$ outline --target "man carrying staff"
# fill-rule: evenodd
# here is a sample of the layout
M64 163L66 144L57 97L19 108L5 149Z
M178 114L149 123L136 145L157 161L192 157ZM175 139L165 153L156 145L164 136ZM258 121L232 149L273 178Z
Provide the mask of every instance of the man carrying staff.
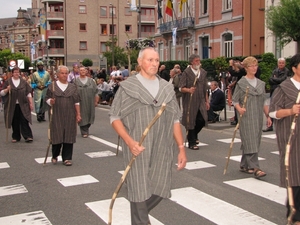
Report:
M80 109L79 103L80 99L75 83L68 83L67 79L69 71L66 66L59 66L57 71L58 77L58 81L53 82L47 92L46 97L46 101L53 109L51 132L52 150L52 163L55 164L57 163L57 158L59 155L62 147L62 158L64 166L72 166L72 161L73 145L76 141L77 130L76 123L81 122Z
M121 144L123 150L125 166L127 166L133 155L137 156L127 177L128 198L130 202L131 212L131 225L149 225L149 212L164 198L169 198L171 195L171 178L173 155L174 148L178 148L178 171L186 166L186 158L185 149L183 145L183 138L179 121L180 116L180 112L173 88L173 85L161 78L156 74L159 66L159 56L157 51L153 48L148 47L140 51L138 58L138 63L142 70L136 75L130 77L121 83L118 91L114 99L110 112L110 119L113 127L122 139ZM138 141L141 137L144 130L157 113L163 103L166 103L166 109L149 131L143 143L143 146L139 146Z
M182 107L183 109L182 124L186 127L188 135L187 136L189 146L188 147L193 150L199 150L198 143L199 145L198 134L207 123L208 118L207 111L209 108L209 103L207 91L207 81L206 77L207 73L204 69L201 68L200 56L195 54L194 54L189 57L189 62L190 66L185 69L181 76L179 85L179 89L182 93Z
M34 92L34 99L35 111L37 115L37 119L39 123L40 122L45 121L45 111L47 111L47 107L45 103L45 96L47 92L47 88L50 83L51 83L51 79L50 74L46 71L44 70L44 66L42 61L38 61L37 64L38 70L32 74L31 81L31 87L33 88Z
M294 74L292 78L288 78L280 84L275 90L271 98L270 111L269 115L274 119L275 128L276 128L277 141L280 154L280 183L282 187L287 187L285 162L286 146L288 142L291 130L291 125L295 114L300 114L300 104L296 104L296 100L300 89L300 54L295 54L290 61L290 65ZM294 129L294 133L291 139L290 147L289 166L289 181L293 194L294 206L296 211L292 219L294 224L300 224L300 147L300 119L298 118ZM290 212L289 202L287 202L287 216Z

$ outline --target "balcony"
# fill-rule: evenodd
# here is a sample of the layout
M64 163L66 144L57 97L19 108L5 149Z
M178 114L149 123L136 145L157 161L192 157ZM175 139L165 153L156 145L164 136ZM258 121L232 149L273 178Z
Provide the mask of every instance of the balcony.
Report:
M51 38L64 38L64 30L47 30L47 35L48 39Z
M64 13L62 12L47 12L47 20L64 20Z
M51 48L49 49L48 50L48 55L52 57L55 56L64 56L64 48Z
M177 31L186 29L190 28L194 28L194 18L192 17L186 17L181 19L168 22L161 24L160 25L160 33L167 33L172 32L172 29L176 27L177 27Z
M64 0L41 0L41 3L54 2L64 2Z
M141 32L141 38L143 38L154 37L155 33L156 32Z
M153 23L154 25L155 21L155 15L141 15L141 23Z

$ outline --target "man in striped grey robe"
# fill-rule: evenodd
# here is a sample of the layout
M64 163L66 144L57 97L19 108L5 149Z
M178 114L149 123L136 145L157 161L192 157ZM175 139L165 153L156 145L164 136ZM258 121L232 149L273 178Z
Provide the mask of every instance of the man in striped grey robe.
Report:
M285 163L286 147L290 135L292 122L295 115L300 113L300 105L295 103L300 89L300 54L297 54L291 58L290 63L294 75L292 78L288 78L279 85L275 90L271 98L270 111L269 115L274 119L275 128L276 128L277 141L280 154L280 183L282 187L287 187L286 172ZM300 121L298 117L296 123L294 133L290 144L289 171L289 182L292 189L294 204L296 211L293 218L293 224L300 224L300 137L299 139L300 131ZM287 200L287 215L289 215L290 211L289 203Z
M183 145L183 138L179 121L180 115L180 110L175 95L173 85L156 75L159 64L159 56L156 50L152 48L147 48L139 52L138 62L141 68L140 73L130 77L121 83L112 105L110 112L110 119L113 127L122 139L121 145L123 150L125 166L127 166L133 155L137 156L127 177L128 197L131 208L131 217L132 225L149 225L149 213L163 198L167 198L171 196L171 177L173 157L175 146L174 137L179 150L178 159L178 169L184 168L186 164L186 160L185 149ZM166 103L166 109L149 131L140 147L138 141L140 139L144 130L160 109L163 103Z
M76 141L77 130L76 123L80 122L81 120L79 103L80 99L75 83L68 83L67 79L69 70L66 66L59 66L57 73L58 73L58 81L53 82L49 87L47 91L46 98L46 102L51 106L53 111L51 128L50 133L52 144L52 163L56 164L61 149L62 147L62 158L64 165L71 166L72 155L73 151L73 145Z

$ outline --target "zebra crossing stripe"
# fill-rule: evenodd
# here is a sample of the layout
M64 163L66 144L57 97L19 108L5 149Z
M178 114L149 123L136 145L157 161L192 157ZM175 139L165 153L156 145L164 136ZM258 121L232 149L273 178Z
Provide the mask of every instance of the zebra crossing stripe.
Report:
M13 185L0 187L0 196L5 196L12 195L16 194L27 193L28 191L25 187L24 185L20 184L15 184L17 185Z
M172 190L172 195L171 200L184 207L205 218L219 225L233 225L237 224L258 225L264 224L265 225L275 225L275 224L265 219L231 204L219 199L202 192L192 187L186 187ZM217 211L218 216L215 215Z
M254 178L244 178L246 179L241 179L229 181L225 181L224 183L243 190L255 195L259 196L282 205L285 205L285 203L287 195L286 189L260 180L258 180Z
M90 175L81 175L83 176L78 176L63 178L57 179L62 185L66 187L71 186L73 186L85 184L95 183L99 182L99 181Z
M127 225L131 224L130 208L130 204L129 201L122 197L118 198L116 198L113 209L112 218L112 223L115 225ZM85 203L92 211L106 223L108 223L108 213L111 200L107 199L108 200L97 201L93 202ZM151 224L152 225L163 225L163 223L162 223L150 215L149 216Z
M0 163L0 169L9 168L10 167L8 163L4 162L2 163Z
M112 143L105 140L92 135L89 135L89 139L90 138L101 143L116 149L117 147L117 145ZM120 146L119 145L119 150L122 151L122 147Z
M0 224L4 224L23 225L42 225L40 224L47 225L51 225L51 223L43 212L44 211L33 211L35 212L31 212L22 214L13 215L4 217L0 217Z

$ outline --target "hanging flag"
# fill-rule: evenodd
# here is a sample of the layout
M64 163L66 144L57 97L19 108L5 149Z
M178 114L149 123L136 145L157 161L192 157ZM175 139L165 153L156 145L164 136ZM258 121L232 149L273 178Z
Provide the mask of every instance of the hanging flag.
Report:
M158 20L162 18L163 18L160 6L158 4L157 12L158 10Z
M182 8L183 4L187 2L187 0L181 0L180 3L180 12L182 12Z
M136 11L137 13L138 10L136 2L136 0L131 0L130 9L130 11Z
M40 31L42 42L45 42L46 38L46 15L44 10L41 10L40 15Z
M173 5L172 0L168 0L167 3L165 13L170 16L172 17L173 15Z
M173 46L176 46L176 38L177 32L177 28L178 27L172 29L172 38Z

